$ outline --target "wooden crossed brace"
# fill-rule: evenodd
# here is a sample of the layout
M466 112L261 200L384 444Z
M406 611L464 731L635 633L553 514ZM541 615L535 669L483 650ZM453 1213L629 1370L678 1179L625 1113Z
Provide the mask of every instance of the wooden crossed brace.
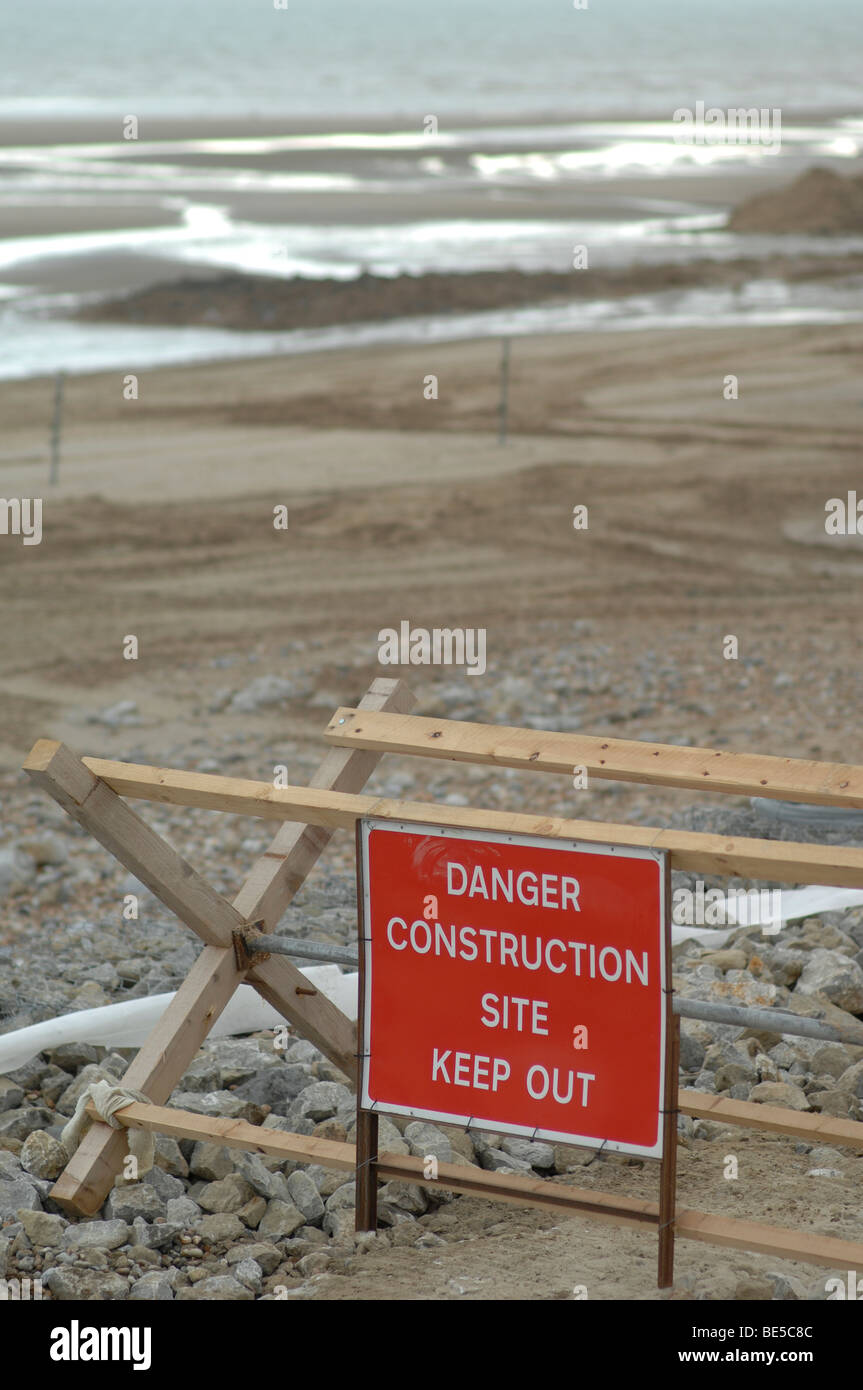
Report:
M232 934L257 921L265 932L273 930L334 833L331 829L286 822L257 861L232 904L219 893L68 748L54 741L39 740L23 766L29 775L203 940L205 946L176 995L127 1070L121 1083L145 1094L157 1105L164 1105L239 984L246 981L353 1080L357 1071L356 1027L325 995L298 992L308 981L285 957L275 956L244 966L235 957ZM126 1133L99 1122L94 1123L52 1190L51 1198L63 1207L89 1216L101 1209L128 1150ZM313 788L359 792L383 755L369 751L333 749L326 755L310 783ZM379 678L372 682L358 709L409 713L416 699L402 682Z

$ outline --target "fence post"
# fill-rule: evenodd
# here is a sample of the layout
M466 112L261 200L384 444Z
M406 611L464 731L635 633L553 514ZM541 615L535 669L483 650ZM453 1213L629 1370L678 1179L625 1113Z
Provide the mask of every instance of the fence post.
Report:
M60 444L61 435L63 399L65 378L65 372L61 370L56 373L55 383L54 404L51 438L51 458L50 481L51 486L58 484L59 478Z

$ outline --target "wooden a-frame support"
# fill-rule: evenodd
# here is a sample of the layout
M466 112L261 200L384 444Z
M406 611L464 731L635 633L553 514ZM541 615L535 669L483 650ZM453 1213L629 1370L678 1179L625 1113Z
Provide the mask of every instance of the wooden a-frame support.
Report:
M23 766L30 775L204 941L204 948L170 1005L126 1072L123 1083L149 1097L115 1113L120 1131L103 1124L90 1106L94 1123L50 1194L60 1205L86 1215L100 1210L127 1153L126 1127L209 1140L232 1147L348 1169L368 1168L376 1182L358 1183L358 1229L373 1224L377 1177L421 1181L421 1160L377 1152L376 1115L359 1114L357 1148L163 1106L240 982L247 981L355 1082L358 1062L357 1027L281 955L252 958L242 946L252 928L271 932L337 828L353 827L366 814L394 820L426 819L427 803L394 802L359 794L384 752L398 752L549 771L588 761L599 776L673 786L700 786L707 775L716 791L770 795L828 804L863 803L863 769L561 735L408 717L415 698L399 681L377 679L355 710L338 709L325 734L332 747L307 788L274 789L271 785L77 757L61 744L41 739ZM677 1098L676 1018L667 1063L666 1144L672 1161L663 1165L659 1204L454 1165L440 1165L439 1180L448 1190L581 1214L620 1225L655 1228L660 1238L660 1287L671 1284L674 1237L777 1255L838 1268L863 1266L863 1244L679 1208L675 1199L676 1111L863 1148L863 1124L684 1092ZM667 849L674 868L750 874L796 882L863 884L863 852L856 849L783 844L435 805L439 823ZM225 810L284 822L232 903L228 901L125 804L125 797Z
M205 946L177 993L124 1075L122 1084L148 1096L156 1105L164 1105L239 984L246 981L352 1079L356 1072L356 1027L324 994L308 994L308 980L283 956L270 957L243 970L234 958L233 933L259 921L265 931L273 930L332 836L332 830L301 824L284 823L231 904L66 747L43 739L37 743L23 766L30 776L204 941ZM63 1207L89 1216L101 1208L127 1155L126 1133L99 1122L92 1125L50 1194ZM334 791L360 791L382 755L360 750L330 750L309 785ZM358 707L370 711L409 712L416 699L402 682L378 678L372 684Z

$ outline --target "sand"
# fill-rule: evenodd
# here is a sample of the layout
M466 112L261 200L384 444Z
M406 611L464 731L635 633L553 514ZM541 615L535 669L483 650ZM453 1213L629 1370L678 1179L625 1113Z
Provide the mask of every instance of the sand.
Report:
M479 682L452 671L386 668L407 678L430 713L441 680L466 688L490 719L508 682L555 693L560 719L578 712L584 731L863 762L859 668L860 538L824 534L825 501L859 484L861 326L536 337L513 345L509 443L496 443L498 344L481 342L229 363L142 373L139 401L123 400L121 372L70 379L59 487L46 484L51 381L0 384L0 464L5 495L44 498L44 540L34 548L0 536L0 798L20 820L32 791L16 771L37 736L62 737L80 753L165 761L176 747L212 757L229 772L259 777L273 749L309 766L334 704L353 703L377 674L377 630L407 617L417 624L486 627L490 673ZM655 1244L651 1236L465 1199L434 1220L456 1216L465 1241L443 1247L373 1252L350 1278L329 1274L309 1288L314 1299L567 1299L583 1284L591 1299L655 1299ZM842 1156L843 1180L811 1180L793 1141L743 1132L680 1154L681 1204L861 1239L858 1157ZM766 1271L791 1272L814 1297L832 1270L679 1242L674 1298L769 1297ZM217 690L268 672L290 677L296 660L314 668L314 693L240 719L218 709ZM579 814L660 823L680 794L603 787L586 793ZM578 1172L578 1184L655 1198L656 1168L602 1161ZM560 805L561 779L513 778L499 792L520 811ZM88 722L95 711L124 698L138 704L139 726L110 728ZM444 770L478 804L491 804L495 773ZM405 776L405 794L428 794L429 777L404 758L390 765ZM722 1179L725 1154L741 1156L741 1182ZM738 633L742 661L723 661L722 639ZM121 660L124 634L139 634L140 660ZM589 531L573 533L572 507L589 505ZM289 504L289 531L272 530L274 504ZM726 373L739 375L740 400L722 399ZM423 378L438 375L439 400L423 399ZM648 670L660 694L645 695Z

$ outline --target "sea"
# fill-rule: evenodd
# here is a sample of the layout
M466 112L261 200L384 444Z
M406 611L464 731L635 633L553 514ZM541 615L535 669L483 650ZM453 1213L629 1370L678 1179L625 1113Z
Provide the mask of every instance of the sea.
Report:
M589 244L603 265L776 253L775 237L736 239L723 230L728 208L709 188L733 184L737 194L766 173L792 176L814 163L860 173L863 159L863 2L857 0L435 0L77 0L0 0L0 378L11 378L376 342L519 333L732 323L843 322L863 318L861 286L792 285L767 277L736 290L724 288L273 335L83 323L63 315L99 290L99 265L125 257L213 270L325 277L484 269L565 269L575 244ZM723 109L743 107L781 113L782 142L681 143L674 113L698 104ZM155 122L204 121L234 134L147 138ZM784 250L863 250L863 238L786 238ZM144 206L148 218L106 216L104 225L70 226L68 214ZM117 139L69 141L68 129L103 118L116 122ZM72 285L47 287L38 270L48 262L72 265ZM119 137L121 121L132 114L141 127L136 141ZM39 233L20 229L27 208L40 212ZM251 118L260 124L254 135L240 129ZM256 197L267 204L266 216L253 212Z

